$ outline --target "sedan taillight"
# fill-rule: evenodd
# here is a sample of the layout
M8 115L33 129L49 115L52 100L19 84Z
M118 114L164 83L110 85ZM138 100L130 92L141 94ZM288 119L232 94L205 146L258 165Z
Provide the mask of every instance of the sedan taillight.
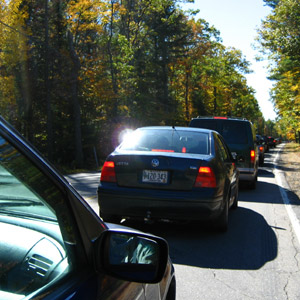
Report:
M103 182L116 182L115 165L113 161L106 161L103 166L101 173L100 181Z
M200 167L198 171L197 177L195 182L194 187L207 187L212 188L216 187L216 180L215 175L213 171L210 167Z

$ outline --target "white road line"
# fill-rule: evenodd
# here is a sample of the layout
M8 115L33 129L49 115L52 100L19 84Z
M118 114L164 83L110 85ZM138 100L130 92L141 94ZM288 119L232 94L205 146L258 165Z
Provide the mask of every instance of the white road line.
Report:
M279 189L289 217L291 221L293 228L298 240L298 241L300 245L300 224L298 219L292 208L292 205L288 196L286 192L287 189L290 190L290 188L286 180L284 172L279 170L275 168L274 172L277 183L278 183ZM281 149L277 152L275 159L274 160L274 164L276 165L280 155Z

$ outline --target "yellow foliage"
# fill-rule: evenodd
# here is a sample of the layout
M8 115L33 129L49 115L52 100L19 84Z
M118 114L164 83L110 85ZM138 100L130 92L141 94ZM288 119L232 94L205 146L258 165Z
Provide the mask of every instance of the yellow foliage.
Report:
M15 67L23 66L28 57L29 49L29 45L28 40L31 32L26 31L25 21L28 16L27 9L22 0L9 1L0 0L0 26L1 46L0 59L3 70L4 70L0 77L0 87L1 105L2 103L1 111L10 110L9 114L17 110L13 107L17 106L15 102L17 90L15 86L15 79L13 75L7 75L11 69L12 71ZM22 9L20 9L20 4L23 3Z
M104 24L108 23L109 15L109 1L99 0L83 0L79 1L71 1L68 3L67 14L67 21L70 29L72 33L77 35L88 30L93 30L101 32Z

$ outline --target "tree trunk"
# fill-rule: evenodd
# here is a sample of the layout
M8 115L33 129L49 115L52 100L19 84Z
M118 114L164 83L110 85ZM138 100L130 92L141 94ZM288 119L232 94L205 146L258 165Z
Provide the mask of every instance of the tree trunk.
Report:
M190 71L186 70L186 74L185 91L185 109L186 119L189 120L190 120L189 106L188 103L189 85L189 76L190 78L189 72Z
M76 52L74 48L73 39L73 35L69 30L68 35L68 41L71 59L73 64L72 63L71 83L70 81L71 87L71 98L73 110L74 125L75 137L75 161L76 167L81 168L83 165L83 153L82 144L81 121L81 112L79 100L78 95L78 82L80 66L80 61Z
M118 112L118 99L117 97L118 93L118 89L116 71L114 65L113 53L112 48L113 29L114 19L114 1L111 1L111 12L110 29L109 38L107 46L107 49L109 57L110 69L112 85L114 96L112 108L112 114L114 119L117 120Z
M218 114L217 113L217 89L215 86L213 91L214 99L214 115Z
M49 16L48 11L48 0L45 0L45 40L44 45L45 65L44 74L45 92L45 96L47 108L47 150L48 158L51 162L53 159L53 142L54 144L53 137L53 117L51 100L50 96L49 79L49 25L48 21Z

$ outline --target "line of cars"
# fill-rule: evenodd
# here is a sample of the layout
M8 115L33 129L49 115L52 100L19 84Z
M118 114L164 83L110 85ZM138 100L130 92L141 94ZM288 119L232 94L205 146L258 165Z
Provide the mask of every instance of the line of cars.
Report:
M254 129L251 123L244 119L217 117L199 117L191 120L189 127L159 126L138 128L121 143L107 158L102 169L98 193L99 213L103 220L117 223L124 219L130 219L152 221L160 220L177 221L208 221L219 230L223 232L227 230L229 209L238 207L238 192L240 180L248 182L249 187L255 189L257 180L259 159Z
M256 136L256 140L258 149L259 157L259 165L263 167L265 154L266 153L272 148L274 148L282 142L281 138L273 138L272 136L268 136L260 135L257 134Z

